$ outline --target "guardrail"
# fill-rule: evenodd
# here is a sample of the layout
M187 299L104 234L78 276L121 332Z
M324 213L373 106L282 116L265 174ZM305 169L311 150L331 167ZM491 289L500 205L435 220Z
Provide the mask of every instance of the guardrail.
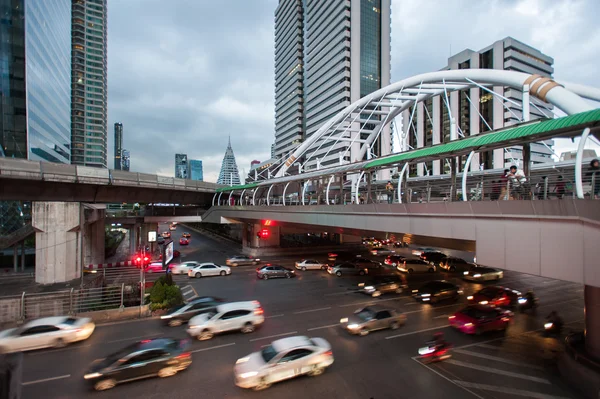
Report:
M584 352L580 350L584 345L585 341L585 337L583 332L576 332L568 335L565 339L565 352L575 360L579 363L599 373L600 373L600 362L597 360L592 358Z

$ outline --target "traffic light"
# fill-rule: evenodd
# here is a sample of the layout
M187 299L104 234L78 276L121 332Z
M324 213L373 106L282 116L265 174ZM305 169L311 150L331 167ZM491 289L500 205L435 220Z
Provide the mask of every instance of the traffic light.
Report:
M263 229L257 233L257 237L260 239L268 239L270 236L270 231L267 229Z

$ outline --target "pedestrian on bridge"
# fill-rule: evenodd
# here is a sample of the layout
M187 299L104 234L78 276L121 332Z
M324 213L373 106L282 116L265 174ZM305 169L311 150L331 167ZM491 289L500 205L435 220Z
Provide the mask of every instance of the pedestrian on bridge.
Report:
M393 203L394 191L394 187L391 181L388 181L387 185L386 186L387 195L388 203L391 204Z

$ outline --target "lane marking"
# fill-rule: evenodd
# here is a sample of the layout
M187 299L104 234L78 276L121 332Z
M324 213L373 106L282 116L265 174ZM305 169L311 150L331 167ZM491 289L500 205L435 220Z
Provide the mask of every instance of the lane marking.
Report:
M390 336L384 338L386 339L390 339L397 338L410 335L418 334L424 332L443 329L451 327L452 326L447 325L445 326L435 327L406 333Z
M454 352L464 354L470 356L482 358L508 364L530 368L540 370L545 370L544 368L539 366L531 365L516 361L505 359L500 357L492 356L476 352L466 350L462 349L455 349Z
M233 343L226 344L214 346L211 347L198 349L190 351L190 353L194 353L206 351L226 347L232 346L236 344L235 342Z
M282 317L285 315L283 314L276 314L278 315L266 316L265 319L273 318Z
M506 371L499 369L494 368L460 361L451 359L445 361L447 363L463 367L496 374L516 378L542 383L546 384L551 385L550 381L546 379L522 374L523 373L518 373Z
M475 397L479 399L484 399L483 397L477 394L466 387L459 384L454 380L452 380L434 369L423 363L418 360L416 356L411 359L427 369L433 372L447 381L451 383L469 393Z
M374 304L380 302L396 300L404 299L402 298L390 298L388 299L372 300L370 301L354 303L342 305L338 306L341 307L347 307L360 305L365 304Z
M502 347L498 346L485 344L480 344L477 346L484 348L495 350L498 350Z
M420 303L416 302L409 302L404 305L406 306L417 305Z
M249 340L249 342L253 342L265 339L275 338L278 337L290 335L299 333L296 331L291 332L273 335Z
M187 296L189 294L193 293L193 290L187 290L189 291L182 292L183 296Z
M32 385L40 383L52 381L62 379L69 378L72 376L69 374L65 375L64 375L53 377L37 380L25 382L22 383L23 387L24 386Z
M458 385L464 388L470 388L483 390L503 393L511 395L521 396L538 399L568 399L568 397L557 396L545 394L537 392L511 388L476 383L466 382L467 381L454 380L453 382Z
M334 327L336 327L340 325L339 323L335 323L337 324L325 325L327 326L316 327L308 329L306 330L308 331L312 331L316 330L329 328Z
M307 313L320 311L324 310L328 310L332 308L330 307L326 307L322 308L314 309L310 310L306 310L302 311L294 312L294 314L302 314Z
M114 343L127 341L132 340L142 339L147 338L159 336L165 334L163 333L153 333L155 334L150 334L146 335L133 337L121 339L116 340L106 341L106 343Z
M419 310L404 312L401 313L406 314L420 313L424 312L427 310L435 310L453 307L464 306L464 303L455 303L457 304L448 305L437 307L427 308Z
M326 294L323 295L325 296L332 296L345 295L351 293L357 293L361 290L346 290L348 291L334 293Z
M445 314L443 315L437 316L432 319L437 319L446 318L450 316L446 314Z

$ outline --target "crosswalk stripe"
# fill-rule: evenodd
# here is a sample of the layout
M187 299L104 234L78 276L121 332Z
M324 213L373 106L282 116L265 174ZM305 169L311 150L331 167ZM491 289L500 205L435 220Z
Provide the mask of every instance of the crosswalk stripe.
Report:
M506 359L494 356L487 355L462 349L457 349L453 352L464 354L470 356L491 360L508 364L541 370L545 368L538 366L526 364L516 361Z
M490 385L484 384L474 383L458 380L453 380L453 382L462 387L467 388L477 389L490 391L503 393L511 395L521 396L538 399L569 399L568 397L564 397L560 396L550 395L532 391Z
M489 367L464 362L452 359L446 361L446 363L452 364L463 367L474 369L481 371L486 371L488 372L511 377L528 380L532 381L546 384L551 385L550 381L546 379L524 375L520 373L511 372Z

